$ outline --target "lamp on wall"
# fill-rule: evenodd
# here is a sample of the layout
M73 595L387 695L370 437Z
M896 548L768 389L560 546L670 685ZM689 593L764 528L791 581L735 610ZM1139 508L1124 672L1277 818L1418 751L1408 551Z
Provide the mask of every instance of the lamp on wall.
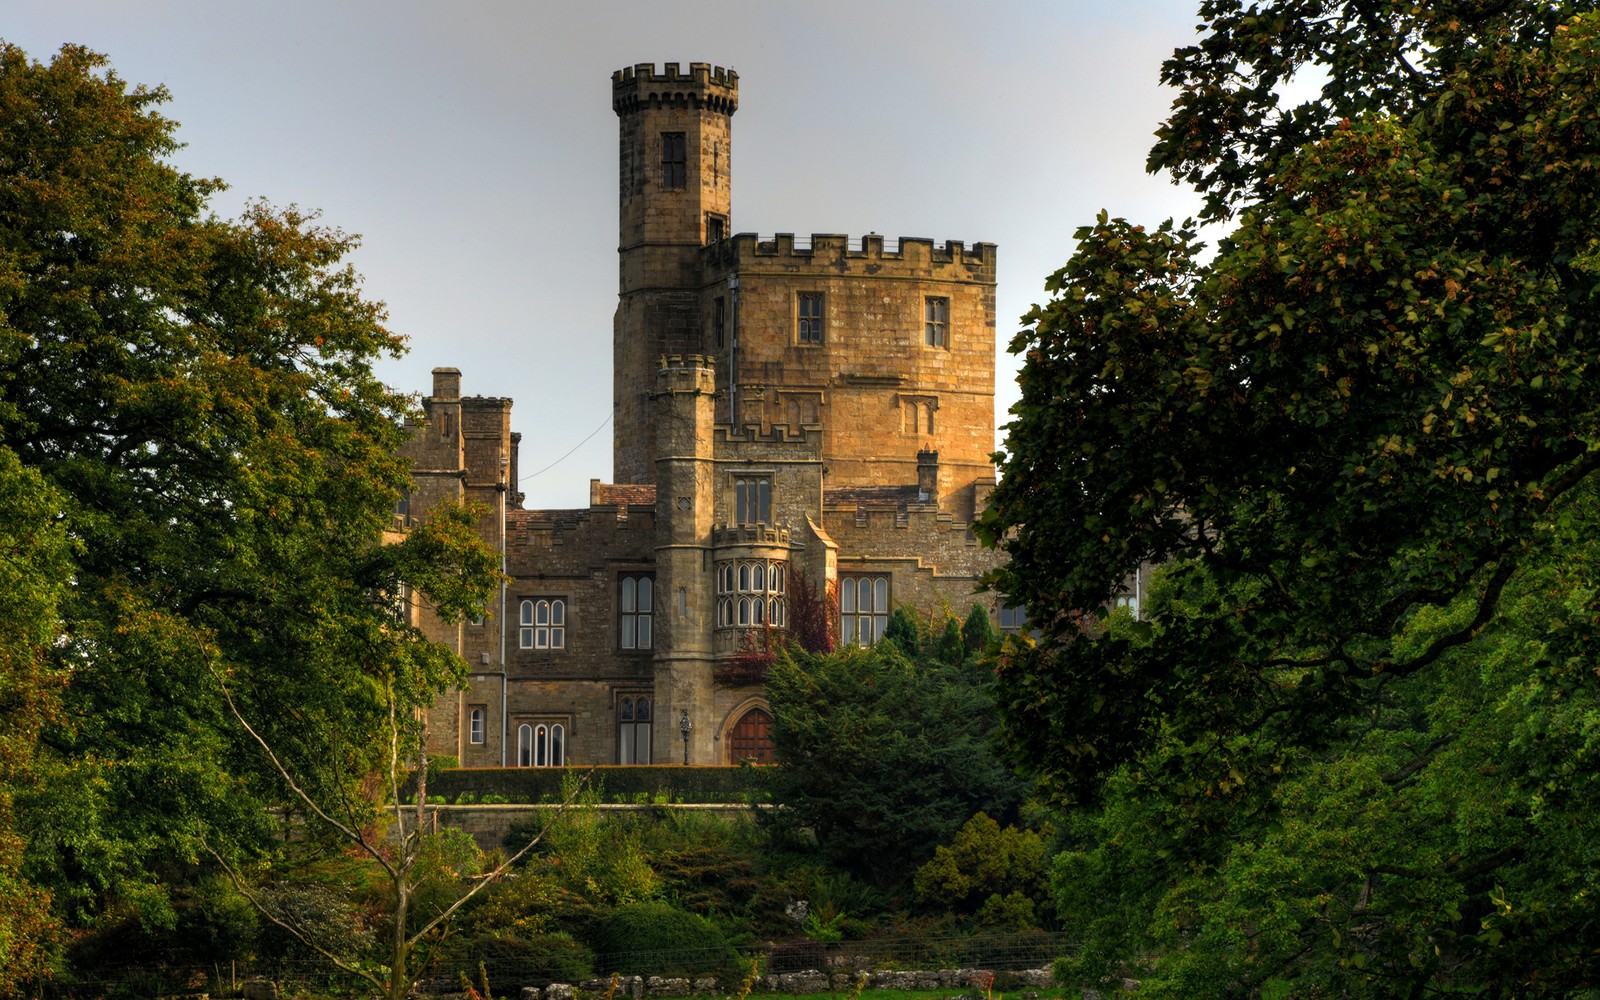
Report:
M689 741L693 726L686 709L680 710L679 731L684 747L683 765L689 765Z

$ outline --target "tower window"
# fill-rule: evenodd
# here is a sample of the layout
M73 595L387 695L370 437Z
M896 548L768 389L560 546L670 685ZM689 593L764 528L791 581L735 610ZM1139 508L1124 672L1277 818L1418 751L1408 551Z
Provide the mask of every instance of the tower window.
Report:
M802 292L797 294L797 321L796 338L798 343L817 345L823 342L823 317L824 297L822 292Z
M927 297L925 301L925 342L928 347L949 348L949 299L942 297Z
M714 299L712 314L712 328L715 348L721 351L725 346L726 322L726 302L724 297L719 296Z
M706 213L706 243L711 244L720 242L726 237L727 223L727 218L721 214L713 213Z
M662 133L662 185L665 190L682 190L686 185L686 150L685 133L679 132Z
M469 715L469 743L476 745L485 744L485 732L486 710L485 706L472 706Z
M619 644L622 649L629 650L635 649L646 650L653 647L653 579L650 575L631 574L622 576L619 581Z
M786 562L777 560L744 560L719 564L717 571L717 628L771 626L777 628L786 628Z
M735 516L734 523L763 523L771 521L771 481L770 477L743 477L735 479L734 484Z

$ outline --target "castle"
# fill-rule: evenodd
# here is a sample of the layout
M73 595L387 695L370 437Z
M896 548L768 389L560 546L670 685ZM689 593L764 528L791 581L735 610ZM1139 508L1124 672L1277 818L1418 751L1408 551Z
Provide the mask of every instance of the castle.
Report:
M614 325L614 484L592 480L587 508L523 510L510 399L463 396L460 371L438 368L407 450L415 481L407 517L449 497L483 504L482 533L503 551L508 582L488 615L459 626L421 618L425 627L467 659L471 678L429 713L430 746L471 766L666 763L715 764L770 760L770 716L758 677L727 668L752 649L764 649L809 592L832 597L840 641L867 644L880 637L892 607L968 609L978 577L998 560L969 530L994 483L995 247L906 238L887 248L882 237L734 235L731 226L731 119L738 107L738 74L703 64L643 64L612 74L612 105L620 124L619 300Z

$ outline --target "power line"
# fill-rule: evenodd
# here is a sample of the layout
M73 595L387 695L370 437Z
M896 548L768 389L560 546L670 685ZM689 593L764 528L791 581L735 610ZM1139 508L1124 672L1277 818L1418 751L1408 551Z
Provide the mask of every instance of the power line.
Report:
M577 451L612 421L613 412L608 412L604 420L588 435L566 453L542 469L524 476L519 477L518 484L521 485L529 480L549 471Z

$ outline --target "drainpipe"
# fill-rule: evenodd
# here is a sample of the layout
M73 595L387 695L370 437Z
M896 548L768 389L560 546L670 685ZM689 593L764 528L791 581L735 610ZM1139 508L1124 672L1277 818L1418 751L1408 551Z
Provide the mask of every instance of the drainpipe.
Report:
M500 702L502 723L501 746L501 768L507 765L508 717L507 704L507 678L506 655L507 631L505 626L507 605L507 577L506 512L509 485L507 481L509 460L507 456L502 455L500 462L500 481L498 485L500 514L499 537L501 583L500 589L499 638Z
M730 275L727 281L730 292L730 330L731 330L728 367L729 425L736 427L738 423L737 412L736 359L739 327L738 288L739 284L737 275Z

